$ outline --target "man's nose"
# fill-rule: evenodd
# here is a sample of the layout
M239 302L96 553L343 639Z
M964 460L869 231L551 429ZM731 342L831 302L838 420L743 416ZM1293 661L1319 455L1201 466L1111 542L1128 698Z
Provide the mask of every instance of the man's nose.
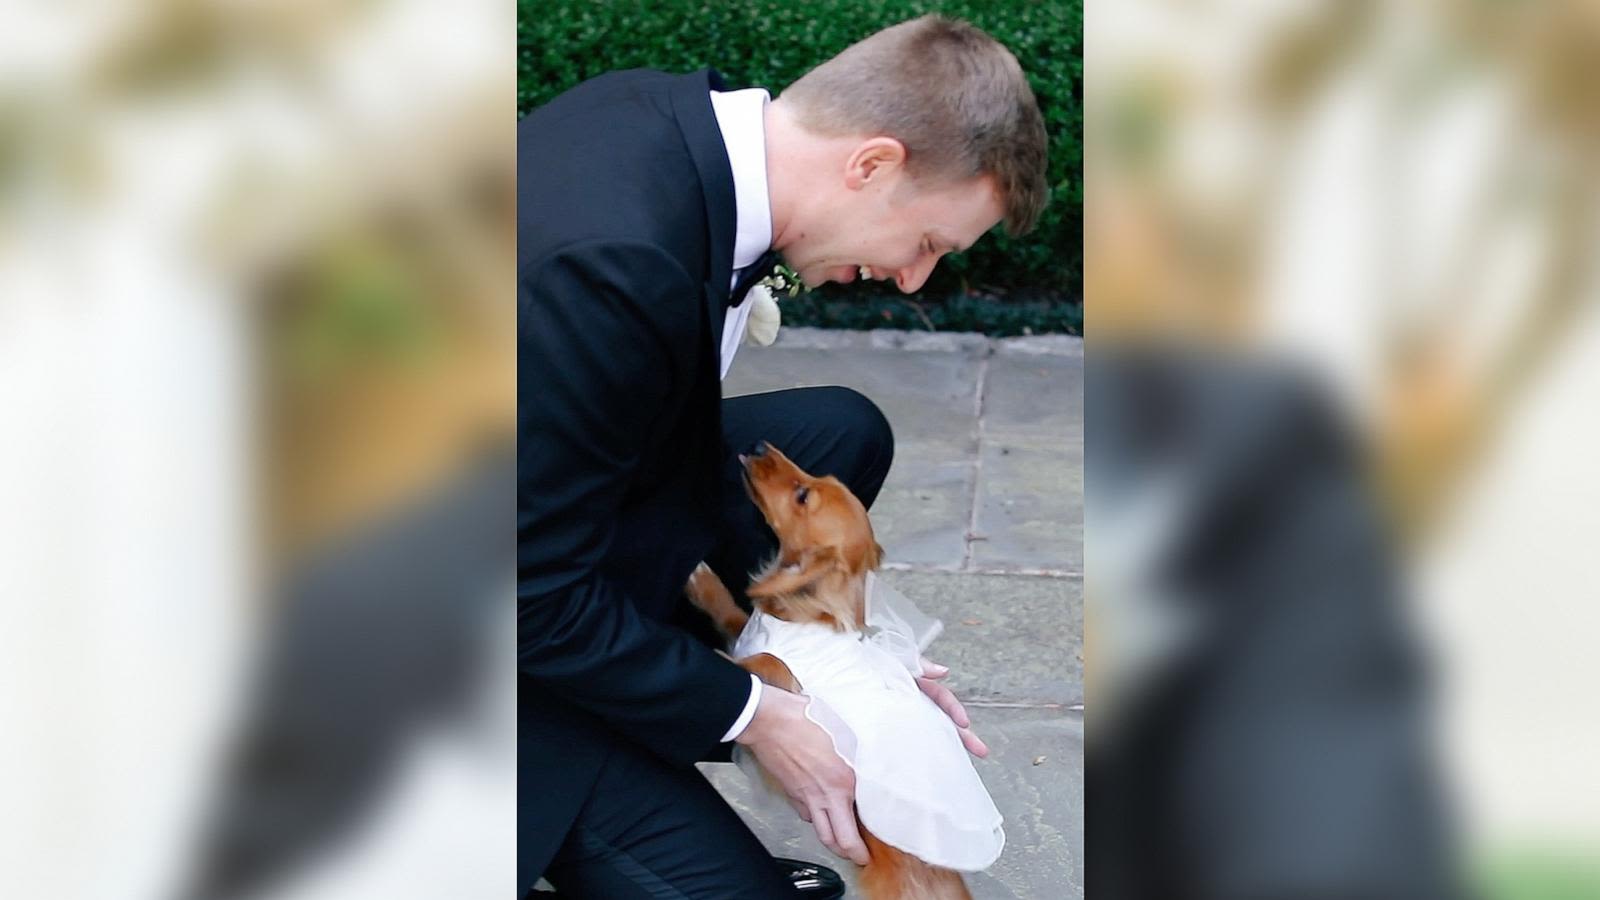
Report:
M936 257L900 270L896 274L896 281L898 289L907 294L913 293L921 288L929 277L937 262Z

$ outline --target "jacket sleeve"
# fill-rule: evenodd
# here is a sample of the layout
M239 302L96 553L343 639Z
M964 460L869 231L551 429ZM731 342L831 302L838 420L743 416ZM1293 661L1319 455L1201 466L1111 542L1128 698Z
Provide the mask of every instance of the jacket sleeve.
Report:
M629 596L597 570L613 539L624 494L657 418L678 413L698 344L698 316L666 315L700 290L672 257L649 245L591 242L564 248L524 268L519 277L518 630L520 673L561 701L592 714L622 734L673 762L689 764L707 754L740 714L752 691L748 675L682 630L641 616Z

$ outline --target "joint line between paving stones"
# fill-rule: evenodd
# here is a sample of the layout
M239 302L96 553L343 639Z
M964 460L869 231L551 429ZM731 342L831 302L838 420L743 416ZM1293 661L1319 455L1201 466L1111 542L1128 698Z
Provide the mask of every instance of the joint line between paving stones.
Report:
M996 701L959 698L964 706L976 708L1007 709L1031 709L1062 710L1072 712L1084 712L1084 704L1070 704L1047 701Z
M898 571L949 574L966 574L971 575L1036 577L1066 579L1081 579L1083 575L1082 571L1036 567L1020 567L1016 568L990 567L963 568L948 566L895 562L884 562L881 567L884 571Z
M977 526L979 514L979 491L982 466L984 435L984 401L987 375L994 350L991 346L980 362L975 394L976 449L972 466L972 484L969 499L969 518L964 539L964 547L961 567L963 571L970 569L973 557L974 537L977 533Z

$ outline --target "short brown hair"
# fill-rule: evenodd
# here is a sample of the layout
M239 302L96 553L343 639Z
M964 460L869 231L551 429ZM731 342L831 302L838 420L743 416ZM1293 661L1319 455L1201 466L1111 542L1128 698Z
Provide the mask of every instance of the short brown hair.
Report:
M995 180L1005 206L1004 223L1009 234L1019 235L1033 229L1047 198L1046 133L1034 96L1016 58L994 38L968 23L931 14L878 31L811 70L781 94L794 102L800 124L815 133L831 136L864 134L893 136L907 148L907 170L915 176L940 181L989 176Z

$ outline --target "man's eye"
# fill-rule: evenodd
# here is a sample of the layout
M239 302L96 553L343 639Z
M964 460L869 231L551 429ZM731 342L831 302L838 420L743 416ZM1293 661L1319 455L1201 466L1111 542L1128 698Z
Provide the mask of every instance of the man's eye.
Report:
M797 489L796 496L797 502L803 505L806 501L809 494L809 488L802 486Z

